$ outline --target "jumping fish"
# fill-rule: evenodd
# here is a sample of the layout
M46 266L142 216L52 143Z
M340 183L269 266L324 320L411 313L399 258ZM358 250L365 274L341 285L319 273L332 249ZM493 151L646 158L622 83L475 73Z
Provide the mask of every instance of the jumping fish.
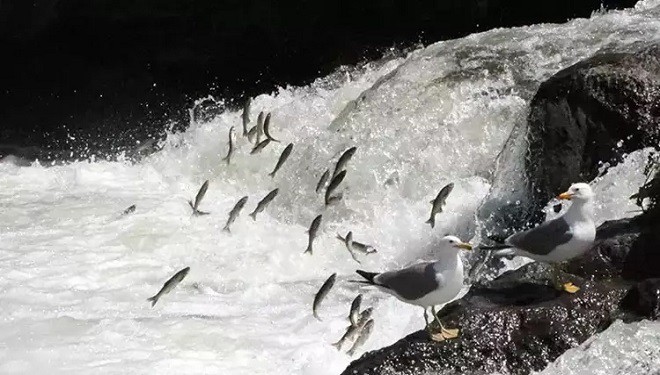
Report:
M353 356L358 349L367 341L373 329L374 323L374 319L369 319L371 320L367 321L360 331L360 334L355 342L351 348L347 353L349 356Z
M236 219L245 205L248 199L248 196L244 196L237 202L230 212L229 215L227 222L223 230L227 232L230 232L230 226Z
M270 174L269 172L269 176L274 177L276 173L281 167L291 154L293 148L293 144L291 142L290 144L286 146L286 147L281 154L276 165L274 169Z
M270 132L270 128L271 113L269 112L266 117L264 123L264 128L263 128L265 136L269 139L274 142L279 142L281 141L277 140L271 136Z
M356 151L358 147L352 147L348 149L341 155L336 164L334 171L332 175L333 178L343 170L346 165L350 160Z
M122 215L127 215L132 213L135 212L136 208L136 205L131 205L122 212Z
M345 177L346 176L346 172L347 171L343 170L342 171L332 178L332 179L326 190L325 197L325 205L329 205L331 203L330 198L333 196L331 195L341 183Z
M190 270L190 267L186 267L179 271L172 277L167 281L165 283L158 293L152 297L148 298L147 301L151 302L152 308L162 296L168 293L178 285L186 276Z
M242 117L243 131L243 136L247 136L248 134L248 129L247 127L250 121L250 114L251 98L248 97L245 102L243 107L243 111L241 117Z
M432 209L430 218L426 222L433 228L435 224L435 215L442 212L442 206L445 205L446 199L453 189L455 183L450 183L442 188L434 200L430 201L432 204Z
M264 132L264 113L265 112L261 111L258 116L256 128L256 142L254 143L258 144L261 142L261 138Z
M254 154L258 153L264 149L271 141L270 139L264 139L266 140L262 141L255 146L250 153L250 154Z
M362 294L358 294L354 300L352 302L348 317L352 327L357 325L360 313L360 308L362 300Z
M362 263L356 258L354 251L353 244L353 238L352 231L349 231L346 236L345 239L345 243L346 247L354 260L358 263Z
M370 307L364 310L359 316L356 325L349 325L344 335L340 339L340 340L332 345L338 349L336 350L341 350L342 345L346 342L354 340L356 335L360 333L362 328L366 323L370 319L374 309Z
M318 315L317 310L323 300L327 295L330 290L333 286L335 282L337 274L333 273L324 283L320 289L315 296L313 304L313 316L320 321L322 320Z
M229 131L228 141L228 145L229 149L227 154L222 160L226 161L227 165L231 164L230 163L231 157L233 155L234 149L232 135L233 137L234 127L232 126Z
M329 177L330 172L329 169L326 169L324 173L323 173L316 186L315 192L318 193L324 188L327 181Z
M209 181L207 180L206 180L201 187L196 196L194 203L194 205L192 201L188 201L189 204L193 211L193 215L198 216L203 215L207 215L210 213L208 212L203 212L198 210L198 208L201 202L205 195L209 185Z
M278 187L267 194L258 204L254 211L250 214L248 215L251 216L256 222L256 217L258 213L262 212L266 207L277 195L279 191Z
M352 241L353 247L353 249L366 254L370 254L377 253L377 249L371 245L364 244L354 240ZM339 234L335 237L343 243L347 242L346 241L346 238L342 236Z
M308 234L308 244L307 249L303 252L306 253L312 254L313 250L312 245L322 221L322 214L320 214L313 220L307 232Z

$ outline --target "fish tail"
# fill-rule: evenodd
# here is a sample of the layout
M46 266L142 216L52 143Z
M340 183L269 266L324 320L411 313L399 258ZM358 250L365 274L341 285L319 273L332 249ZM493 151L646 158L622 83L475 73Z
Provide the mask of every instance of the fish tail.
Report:
M341 340L337 342L332 344L330 344L338 350L338 351L341 350L342 344Z
M276 172L274 171L268 174L271 178L274 178Z
M307 248L304 252L303 254L310 253L308 254L312 254L313 253L312 244L310 243Z
M229 225L225 225L225 228L224 226L223 231L228 232L226 233L231 233Z
M190 207L194 210L193 211L195 210L194 204L193 204L192 200L189 200L188 202Z
M346 354L352 357L355 353L355 348L354 350L353 348L349 350Z
M253 220L256 221L256 215L257 215L256 211L248 215L251 217L252 217Z
M313 313L313 315L317 320L322 321L322 320L318 315L316 310L314 308Z
M151 302L151 307L153 307L156 303L158 300L158 295L155 295L155 296L148 298L147 301Z
M434 228L435 220L436 219L432 216L430 219L425 222L425 223L430 224L432 228Z

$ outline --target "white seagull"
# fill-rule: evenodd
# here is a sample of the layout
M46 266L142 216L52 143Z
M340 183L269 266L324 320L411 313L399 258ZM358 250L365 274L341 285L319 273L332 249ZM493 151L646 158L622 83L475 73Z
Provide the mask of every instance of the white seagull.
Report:
M554 270L554 283L557 288L572 293L578 292L579 288L571 283L561 283L558 279L558 263L580 256L590 249L595 239L596 227L593 218L593 191L587 183L575 183L565 192L559 195L559 199L571 200L572 204L563 215L543 223L538 226L525 231L514 234L506 239L504 244L488 247L479 247L488 250L505 250L497 253L501 255L508 254L523 256L536 260L553 264Z
M472 250L471 245L463 242L455 236L444 236L441 242L441 247L438 252L439 259L432 262L422 262L402 269L380 273L375 273L359 270L355 271L368 281L359 281L365 284L372 285L406 303L423 307L426 328L433 340L440 341L457 337L459 333L459 329L446 329L438 318L435 306L449 302L460 292L463 286L463 265L459 254L461 249ZM431 330L427 312L428 306L432 308L433 315L441 328L440 332L434 334Z

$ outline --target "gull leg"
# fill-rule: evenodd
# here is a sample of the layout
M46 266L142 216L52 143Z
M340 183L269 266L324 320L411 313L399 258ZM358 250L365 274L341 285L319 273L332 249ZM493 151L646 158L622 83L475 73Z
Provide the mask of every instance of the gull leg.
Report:
M441 329L439 333L432 334L431 337L434 341L442 341L450 339L457 338L460 332L458 328L452 329L448 329L444 327L440 319L437 314L435 306L432 306L432 312L435 319L438 323Z
M428 319L428 315L427 308L425 307L423 308L424 312L425 328L429 335L432 336L431 328Z
M558 264L553 264L553 284L556 289L561 291L565 291L572 294L580 290L580 288L576 286L571 282L562 283L560 279L560 270Z

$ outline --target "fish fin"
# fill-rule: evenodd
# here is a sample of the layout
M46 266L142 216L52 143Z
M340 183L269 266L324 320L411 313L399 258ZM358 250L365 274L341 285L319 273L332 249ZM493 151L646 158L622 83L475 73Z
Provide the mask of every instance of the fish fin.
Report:
M151 307L153 307L156 303L158 300L158 295L154 295L156 296L151 297L146 300L147 301L151 302Z
M211 212L206 212L197 210L196 211L195 215L198 216L202 216L211 214L209 213Z
M364 270L356 270L356 274L357 273L361 276L367 280L367 282L361 280L356 282L366 283L372 285L377 285L374 280L374 279L379 273L363 271Z
M431 217L430 219L425 222L425 223L430 224L433 229L434 227L435 221L434 217Z

